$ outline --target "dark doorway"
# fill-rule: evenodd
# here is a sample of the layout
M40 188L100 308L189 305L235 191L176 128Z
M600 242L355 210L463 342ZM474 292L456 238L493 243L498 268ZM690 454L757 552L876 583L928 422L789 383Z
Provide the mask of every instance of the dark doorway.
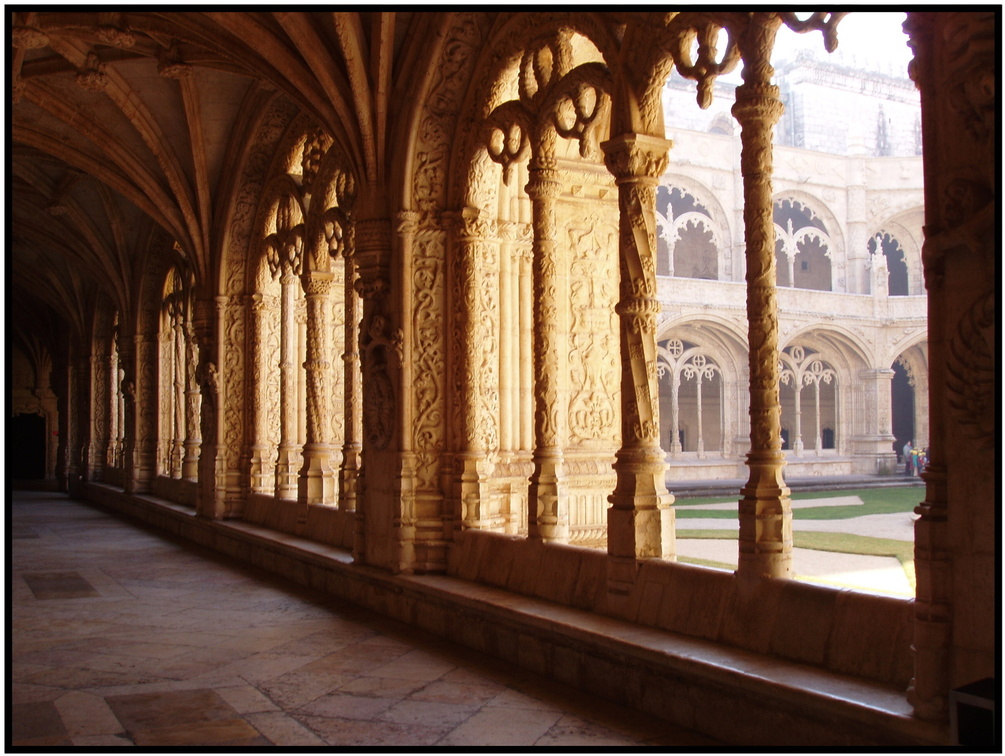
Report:
M904 445L909 441L915 440L915 394L914 389L910 382L907 372L899 360L893 364L894 374L891 385L892 413L892 432L895 437L894 450L900 459Z
M46 464L46 446L45 421L42 416L35 414L17 414L12 419L11 431L8 448L8 477L17 480L41 480L45 478Z

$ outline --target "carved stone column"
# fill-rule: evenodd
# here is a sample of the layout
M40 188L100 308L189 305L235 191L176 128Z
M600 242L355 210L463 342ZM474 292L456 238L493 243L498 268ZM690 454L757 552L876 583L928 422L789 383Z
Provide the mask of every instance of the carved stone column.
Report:
M156 424L158 399L155 368L159 346L157 332L151 331L135 335L135 411L134 415L135 429L135 441L133 451L134 462L127 490L132 493L149 492L157 472L157 443Z
M299 475L298 501L308 504L333 504L336 491L336 475L331 463L328 414L328 386L330 363L328 359L329 301L333 277L330 272L313 272L305 275L303 281L307 310L307 337L305 369L306 373L306 442L303 448L303 465Z
M619 245L620 275L620 300L615 309L620 318L622 430L622 442L614 465L617 481L608 512L608 552L612 557L630 560L642 558L675 559L673 496L665 489L666 457L660 446L659 397L657 369L656 327L660 304L657 298L655 197L658 180L666 168L670 141L641 134L624 134L602 144L608 169L614 175L619 191L620 224ZM623 575L613 575L608 586L617 593L628 589L635 575L626 569Z
M225 457L221 431L222 411L221 381L218 368L219 361L218 344L216 336L219 316L226 302L225 296L214 299L199 299L194 302L193 329L199 350L200 360L197 373L201 394L201 440L198 470L197 515L211 519L221 519L226 511L225 496Z
M563 474L563 448L567 435L567 407L563 391L568 356L567 335L560 307L566 307L567 296L561 287L557 241L556 201L561 189L554 157L537 154L531 159L527 192L532 201L534 235L533 250L534 378L535 416L533 466L529 488L528 536L534 540L567 542L569 534L568 494Z
M179 310L175 316L174 328L173 387L173 433L171 455L170 475L174 478L180 478L182 474L182 465L184 454L185 422L185 376L184 325L183 314L179 305Z
M121 448L120 463L123 473L122 480L124 489L130 492L135 462L134 457L134 450L136 442L136 421L135 342L124 332L119 339L119 364L121 377L119 387L121 398L120 417L121 421L120 428Z
M69 394L69 377L72 371L65 360L69 357L62 354L54 360L52 372L52 387L56 396L57 432L55 475L58 482L58 489L63 492L67 492L69 483L69 457L70 417L72 410Z
M298 475L300 448L297 442L297 377L296 362L298 329L295 318L295 287L299 285L298 278L294 272L287 268L281 274L280 282L282 287L281 304L280 365L280 424L281 432L275 474L275 495L277 499L296 500L298 491Z
M769 59L780 20L776 15L755 13L741 45L744 84L738 87L732 113L741 126L741 172L743 177L750 385L750 450L746 457L750 475L739 504L739 540L738 575L790 578L792 541L791 503L782 472L785 461L781 449L781 410L779 400L779 365L775 241L772 212L772 131L783 111L778 88L769 83L773 72Z
M250 426L249 473L250 491L254 493L274 493L274 449L268 441L269 437L268 429L267 394L270 388L269 382L266 378L271 368L267 352L269 321L275 313L270 306L269 298L259 292L249 296L250 323L250 347L249 364L251 368L250 405Z
M1000 637L994 632L999 613L996 598L1000 568L998 475L989 472L1000 470L1000 414L995 402L1000 393L1000 313L996 283L1001 254L1001 231L998 194L1000 117L998 77L1001 35L993 8L966 12L911 12L905 25L915 56L909 70L920 91L924 145L925 235L922 256L928 299L928 379L930 422L929 463L921 475L926 484L925 499L915 510L915 564L917 575L914 646L915 670L908 697L918 717L937 720L946 718L949 690L999 673Z
M126 398L124 394L126 375L123 365L121 351L115 360L114 378L113 382L114 388L116 422L113 449L113 466L121 470L126 468L125 458L126 450L126 435L125 431L126 423L126 415L125 410Z
M80 371L77 362L73 360L67 364L65 374L65 382L61 387L65 393L64 407L67 414L66 421L66 491L72 497L78 496L80 492L80 485L82 474L81 458L82 440L82 427L81 416L85 403L81 401L82 396L81 389Z
M107 464L107 458L114 407L111 394L111 379L109 375L109 363L108 356L104 354L91 354L90 365L92 379L91 398L91 438L89 446L88 477L92 480L103 480L104 469Z
M344 440L342 452L342 463L339 473L339 508L346 511L357 510L358 484L362 464L363 410L361 364L359 348L361 311L362 304L355 288L359 277L354 263L350 256L345 262L345 350L342 356L345 382L344 399Z
M418 562L426 563L428 556L426 541L430 535L437 540L442 537L442 531L430 533L427 529L422 544L422 559L419 555L419 520L416 501L416 458L412 428L414 416L413 351L413 267L413 248L420 214L410 211L401 211L395 217L393 226L397 242L395 250L396 270L400 272L394 292L400 326L394 333L392 340L398 358L400 395L397 417L397 467L395 479L395 494L399 503L398 519L400 523L399 533L403 536L399 543L395 569L411 571Z
M198 476L198 463L201 440L199 423L201 396L197 375L198 363L198 348L192 323L190 311L184 325L185 341L185 428L184 455L182 463L182 477L187 480L196 480Z
M886 368L864 370L861 375L862 384L866 394L866 406L872 410L866 413L869 425L863 428L865 442L858 449L874 458L877 470L884 465L891 470L896 470L896 453L892 450L895 439L892 433L892 382L894 370ZM834 441L840 447L843 428L837 427L838 438ZM819 380L816 388L819 392ZM919 441L916 434L915 441Z
M394 308L391 301L390 269L391 253L391 227L389 219L380 217L356 221L354 258L359 272L357 288L363 299L363 317L360 340L362 363L363 433L364 438L363 451L362 500L358 499L356 537L354 543L354 555L356 559L397 572L411 570L414 563L414 545L415 529L413 513L402 509L400 485L401 475L397 446L400 441L400 370L403 346L401 328L393 328Z
M492 472L492 465L488 459L485 426L493 420L483 412L481 372L487 341L482 332L481 322L486 313L481 312L480 291L482 282L481 261L483 247L490 232L487 221L480 217L480 210L466 207L462 212L448 219L454 228L455 253L454 289L457 299L453 304L458 320L455 342L461 353L457 355L460 399L458 451L454 463L456 511L455 515L461 528L487 528L491 512L488 480Z

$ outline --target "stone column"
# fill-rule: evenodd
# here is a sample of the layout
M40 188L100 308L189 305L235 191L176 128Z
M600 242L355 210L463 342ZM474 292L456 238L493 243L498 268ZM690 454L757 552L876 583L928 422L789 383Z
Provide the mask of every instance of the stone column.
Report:
M132 493L149 492L157 473L157 438L156 425L158 396L155 367L159 348L159 339L157 333L152 330L135 336L135 425L135 442L133 452L134 462L128 490Z
M745 83L738 87L732 113L741 126L741 172L743 177L750 385L750 450L746 456L750 475L739 504L739 540L738 573L743 576L790 577L792 544L791 503L782 472L785 463L781 448L781 412L779 400L779 365L775 241L772 211L772 130L783 112L778 88L769 83L773 72L769 60L780 18L776 15L755 12L740 44L744 64L742 75Z
M74 497L80 494L81 468L81 414L84 404L81 400L79 368L75 360L67 362L65 376L65 383L61 387L65 393L64 407L67 415L66 420L66 441L65 445L66 465L66 490L69 495Z
M328 412L328 385L330 366L328 358L329 300L333 277L330 272L315 271L303 276L307 310L307 337L305 369L306 373L306 442L303 448L303 466L300 471L298 485L298 501L308 504L333 504L336 492L336 475L331 463Z
M114 407L110 390L111 386L110 380L108 356L103 354L92 354L90 361L92 381L91 441L89 447L88 478L94 480L104 480L104 469L107 465L108 452Z
M455 342L459 348L460 405L459 450L454 459L455 493L458 509L456 513L461 528L487 528L490 515L488 478L491 474L491 465L488 459L484 425L492 420L483 415L481 373L486 344L481 327L482 318L480 292L483 274L480 269L483 247L489 234L488 225L476 208L467 208L449 219L453 225L456 248L454 252L456 289L459 301L454 303L454 310L459 313L459 324Z
M608 169L614 175L619 192L620 224L619 247L620 271L620 300L615 309L620 318L622 441L614 466L617 481L608 512L608 554L624 560L625 573L613 576L608 585L614 592L627 592L634 579L634 560L640 558L675 559L673 496L665 489L666 461L660 445L659 392L656 365L656 327L660 304L657 298L655 197L657 184L667 164L670 141L641 134L624 134L602 144Z
M414 315L413 296L413 248L420 215L412 211L401 211L395 215L393 228L396 235L393 258L397 261L396 270L400 272L395 290L396 309L400 316L400 326L392 340L397 357L399 372L400 400L396 419L398 444L394 493L399 503L397 520L400 537L393 569L411 571L418 561L425 563L428 556L423 543L423 557L419 559L419 519L416 501L417 474L412 424L414 416L413 357L413 319ZM441 540L443 530L438 527L431 533L427 530L422 539Z
M136 443L136 421L135 342L126 334L121 334L119 341L119 361L121 377L119 388L121 397L120 426L122 480L124 490L131 491L131 483L135 464L134 451Z
M57 437L55 475L58 482L58 489L63 492L68 492L69 476L69 451L70 417L72 410L69 395L69 377L71 370L67 361L69 355L60 355L54 359L52 385L56 400L56 415Z
M249 398L250 414L249 484L251 493L274 493L274 462L272 457L274 450L268 442L267 414L265 397L269 389L267 377L273 366L268 364L266 349L268 340L266 333L268 322L275 310L269 306L269 298L257 292L249 296L249 313L250 351L248 363L251 374Z
M197 373L201 394L200 413L200 426L201 440L198 467L197 515L211 519L221 519L225 514L225 479L223 475L225 458L220 429L222 408L221 381L218 368L220 358L217 339L219 317L226 303L225 296L213 299L199 299L194 302L192 325L199 352L199 365Z
M994 8L959 12L911 11L905 24L915 56L908 70L920 89L924 148L925 238L921 254L928 297L929 462L924 471L925 498L915 510L915 565L917 577L913 650L916 669L907 696L918 718L946 721L950 690L982 678L1000 676L1001 638L994 630L1000 618L999 474L1000 466L1001 415L996 401L1000 394L1000 291L997 285L1001 254L998 147L1001 133L999 100L1001 28Z
M191 312L187 312L184 329L185 337L185 424L184 456L182 463L182 477L187 480L198 480L198 463L201 440L199 424L201 396L197 375L198 361L198 348L192 323Z
M884 465L892 470L896 469L896 454L893 450L894 437L892 433L892 406L891 387L894 371L887 368L866 369L860 373L861 384L864 390L867 425L861 428L861 442L857 445L857 451L873 458L877 469ZM839 432L844 429L840 428L835 429ZM915 443L919 442L915 434Z
M344 373L344 439L342 453L342 463L339 473L339 508L346 511L355 511L357 507L358 481L361 472L362 428L362 383L360 354L359 350L361 302L355 288L358 278L355 265L350 258L345 261L345 350L342 356Z
M794 392L793 397L794 407L793 430L792 448L795 456L800 456L804 448L804 444L802 439L801 412L801 393L803 385L803 379L802 364L793 372L793 386Z
M298 459L300 451L297 441L297 378L296 363L298 332L295 316L295 288L299 283L296 275L287 268L282 272L280 280L282 289L281 302L280 365L280 438L275 475L275 495L277 499L296 500L298 491Z
M126 468L125 458L126 454L126 413L125 409L126 401L124 390L126 379L126 372L124 371L121 351L115 359L114 379L113 384L115 388L115 404L116 422L113 452L113 466L121 470Z
M410 571L414 564L415 519L408 500L401 497L402 470L399 452L402 404L401 365L403 361L403 330L393 325L401 310L392 299L391 278L392 240L390 219L380 216L357 220L355 227L355 249L353 255L359 270L357 286L363 300L360 346L362 360L363 430L364 443L363 452L362 496L358 500L354 555L357 560L397 572ZM368 190L372 194L366 203L371 209L377 207L383 202L376 187Z
M531 162L526 190L532 201L534 233L532 272L533 276L534 354L534 469L530 479L529 492L528 535L533 540L567 542L569 534L568 493L563 474L563 448L567 435L567 408L563 391L568 356L567 335L563 327L566 319L559 310L567 306L567 293L560 288L563 281L559 272L559 251L557 247L556 202L561 186L554 156L535 155Z
M174 391L173 410L173 434L170 473L172 478L180 478L182 474L182 466L184 454L185 422L185 357L183 325L184 327L183 314L179 305L178 311L175 316L174 333L173 382Z

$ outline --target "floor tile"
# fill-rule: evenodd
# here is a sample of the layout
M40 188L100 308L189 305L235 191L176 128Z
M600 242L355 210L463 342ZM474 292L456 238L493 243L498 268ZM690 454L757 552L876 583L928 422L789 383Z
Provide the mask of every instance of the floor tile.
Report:
M68 734L57 709L54 703L50 701L41 701L32 703L14 704L9 711L13 725L12 730L12 736L15 741L42 738L64 738Z
M141 747L250 749L255 747L342 746L397 748L432 746L494 746L619 747L635 742L656 746L710 742L652 717L627 710L346 603L115 518L85 504L54 494L33 498L29 507L15 496L11 514L16 527L41 535L11 542L13 574L20 576L11 609L10 715L17 744L44 748L88 747L100 750L134 744ZM89 589L98 596L40 599L35 594L68 597Z

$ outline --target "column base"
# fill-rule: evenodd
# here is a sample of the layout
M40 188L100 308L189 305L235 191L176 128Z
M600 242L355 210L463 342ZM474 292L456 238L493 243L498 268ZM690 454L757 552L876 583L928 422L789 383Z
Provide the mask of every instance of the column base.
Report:
M627 509L612 507L608 509L608 555L617 558L659 558L672 561L676 559L675 536L675 511L671 506L661 508Z
M312 448L309 443L304 450L304 464L300 471L298 479L298 502L316 505L334 505L336 500L336 471L330 463L330 454L327 448Z
M750 480L741 490L743 497L739 502L739 531L738 574L748 576L791 578L792 544L792 519L790 493L782 477L782 469L785 463L783 455L778 452L759 456L749 455L747 463L750 469Z

